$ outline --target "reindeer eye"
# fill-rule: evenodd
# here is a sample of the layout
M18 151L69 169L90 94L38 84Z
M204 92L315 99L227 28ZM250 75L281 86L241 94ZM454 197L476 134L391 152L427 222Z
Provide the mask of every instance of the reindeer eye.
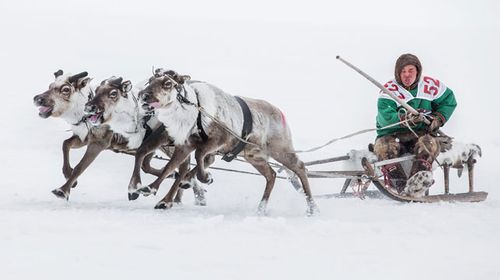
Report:
M112 98L116 98L118 93L117 90L113 90L109 92L109 97Z
M172 82L170 81L166 81L163 83L163 87L166 89L168 89L172 87Z
M64 95L69 95L71 91L70 87L68 86L63 86L60 90L60 92Z

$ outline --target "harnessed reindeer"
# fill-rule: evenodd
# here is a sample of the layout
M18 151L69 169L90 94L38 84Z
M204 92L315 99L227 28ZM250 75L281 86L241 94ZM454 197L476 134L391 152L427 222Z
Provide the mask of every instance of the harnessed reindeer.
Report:
M281 111L266 101L247 98L234 97L207 83L201 82L189 81L190 77L177 74L173 71L164 71L159 69L150 80L148 85L140 94L142 102L154 108L159 120L164 123L169 134L173 140L176 148L169 163L164 168L161 175L150 185L139 191L148 193L153 189L158 189L160 182L194 151L197 165L196 170L198 180L204 183L208 183L212 181L210 174L206 171L207 165L211 163L215 153L221 153L225 155L223 159L230 161L241 152L244 158L258 170L266 179L266 187L258 208L259 213L265 212L269 198L275 182L276 174L267 161L271 157L295 173L300 179L306 198L309 214L313 214L317 209L311 194L310 188L303 162L298 159L293 147L290 130ZM173 186L165 198L156 207L169 207L177 186ZM234 136L234 131L242 131L242 138Z
M89 122L94 125L107 127L120 137L121 148L135 151L136 162L140 162L137 166L137 172L140 173L140 167L152 158L156 149L159 149L168 155L172 155L173 147L169 146L170 140L164 125L155 118L149 110L145 110L139 106L136 98L131 90L132 86L130 81L123 81L123 78L112 77L103 81L96 89L95 96L85 105L85 112L88 116ZM196 198L195 203L199 205L205 205L204 190L195 182L191 181L191 183L183 183L193 186L193 190ZM173 185L179 185L189 170L189 158L179 166L179 172ZM129 187L129 200L135 200L140 194L133 188ZM177 197L176 201L180 202L180 197L183 192L177 192ZM134 186L140 185L140 177Z

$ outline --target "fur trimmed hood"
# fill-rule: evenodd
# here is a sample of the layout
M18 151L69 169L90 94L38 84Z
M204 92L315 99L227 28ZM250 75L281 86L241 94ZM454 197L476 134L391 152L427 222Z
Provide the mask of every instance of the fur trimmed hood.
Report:
M396 62L395 67L395 80L396 80L398 84L403 85L402 80L401 82L400 74L403 68L408 65L413 65L416 67L417 71L417 76L415 81L410 87L410 89L414 89L417 86L421 76L422 70L422 66L417 56L407 53L409 54L404 54L399 57Z

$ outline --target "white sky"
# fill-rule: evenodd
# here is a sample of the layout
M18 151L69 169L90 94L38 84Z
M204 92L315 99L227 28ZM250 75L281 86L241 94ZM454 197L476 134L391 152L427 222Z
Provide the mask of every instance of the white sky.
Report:
M110 18L124 16L131 16L145 19L153 17L163 17L167 25L168 19L175 18L194 20L248 21L257 22L269 21L278 22L300 22L343 25L383 26L430 27L437 25L451 27L486 27L499 26L498 15L500 8L498 1L491 0L477 1L455 0L437 1L433 0L411 1L386 0L382 1L339 1L317 0L304 1L288 0L270 1L266 0L244 1L219 0L207 1L194 0L174 1L154 1L150 0L138 1L129 0L119 1L56 1L52 0L46 1L21 0L17 1L3 1L0 5L3 15L1 21L6 23L24 20L18 17L42 17L46 20L56 20L60 17L70 16L74 19L100 16Z

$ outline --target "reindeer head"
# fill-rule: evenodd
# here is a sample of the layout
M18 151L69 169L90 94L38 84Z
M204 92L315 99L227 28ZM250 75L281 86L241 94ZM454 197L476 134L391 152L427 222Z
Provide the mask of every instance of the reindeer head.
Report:
M89 115L88 119L92 124L96 125L107 122L111 119L113 111L120 108L130 97L129 93L132 87L130 80L124 81L122 77L116 78L117 77L112 77L101 82L100 86L97 87L94 98L85 105L85 113Z
M88 77L88 72L83 72L72 76L70 75L64 75L62 70L59 70L54 73L55 77L55 81L49 85L49 89L43 93L35 96L34 99L34 104L39 107L39 116L43 118L48 118L49 116L58 117L66 113L71 110L75 109L75 106L84 105L81 101L88 97L82 95L81 90L86 87L91 79ZM83 110L83 106L82 108L77 108Z
M154 108L152 109L162 108L166 107L176 99L176 96L181 87L190 77L186 75L180 75L172 70L156 69L154 75L149 80L148 86L143 90L139 93L139 97L145 109Z

